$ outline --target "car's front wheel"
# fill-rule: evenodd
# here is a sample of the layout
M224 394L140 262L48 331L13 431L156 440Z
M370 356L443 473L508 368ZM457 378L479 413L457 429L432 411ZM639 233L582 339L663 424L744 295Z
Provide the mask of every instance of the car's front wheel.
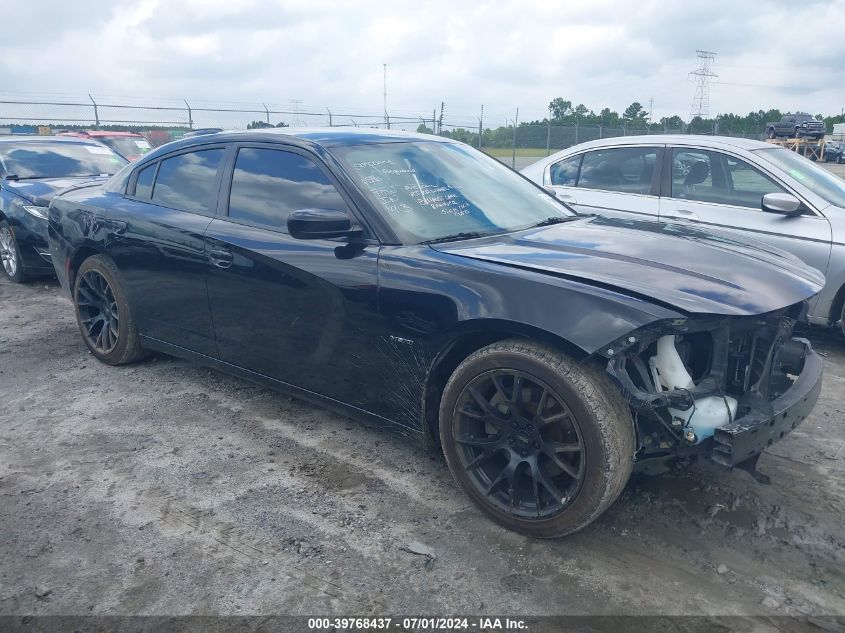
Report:
M144 355L140 343L135 320L120 280L120 273L111 259L101 254L86 259L77 272L74 285L73 297L77 321L84 341L94 356L99 360L110 365L121 365L138 359Z
M11 281L18 283L25 281L26 276L24 270L18 246L11 227L7 221L0 221L0 262L2 265L2 270Z
M440 402L440 439L450 469L459 486L484 513L507 528L533 537L548 538L563 536L583 528L606 510L622 491L630 475L635 448L634 429L629 408L603 371L589 364L581 364L552 348L522 340L508 340L485 347L464 360L449 379Z
M774 128L770 128L767 132L767 135L769 139L775 139L777 135Z

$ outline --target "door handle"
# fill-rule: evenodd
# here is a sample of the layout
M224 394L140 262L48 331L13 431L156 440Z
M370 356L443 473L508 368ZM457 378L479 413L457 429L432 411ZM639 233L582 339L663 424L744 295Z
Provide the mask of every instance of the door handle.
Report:
M208 252L208 257L211 263L216 267L225 269L231 267L233 260L233 256L230 251L222 249L213 249Z

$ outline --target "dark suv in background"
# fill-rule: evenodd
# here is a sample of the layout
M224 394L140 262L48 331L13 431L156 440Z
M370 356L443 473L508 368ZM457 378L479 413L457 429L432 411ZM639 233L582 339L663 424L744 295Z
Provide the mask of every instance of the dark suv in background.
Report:
M767 123L767 134L768 138L772 139L780 137L810 138L819 139L823 138L826 133L826 127L823 121L819 120L807 113L785 114L779 122L771 122Z

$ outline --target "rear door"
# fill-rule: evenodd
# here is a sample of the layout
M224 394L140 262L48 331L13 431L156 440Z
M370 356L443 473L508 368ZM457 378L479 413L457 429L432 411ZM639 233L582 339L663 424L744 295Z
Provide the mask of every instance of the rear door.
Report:
M724 152L694 148L674 147L667 156L663 184L664 195L659 203L661 220L693 224L705 228L731 231L744 238L758 240L794 254L818 270L826 273L831 247L831 229L828 220L808 208L804 215L790 217L761 211L762 196L768 193L795 193L769 175L738 156Z
M658 189L660 177L662 146L624 146L612 148L601 148L585 152L550 165L547 176L548 183L556 190L560 199L582 213L594 213L602 216L652 220L657 220L659 213Z
M368 364L362 361L374 351L379 322L377 296L379 245L374 239L294 239L287 231L287 217L294 210L310 208L350 210L350 202L329 172L315 156L295 147L278 144L245 144L238 146L232 169L228 170L218 218L212 221L206 233L209 263L208 291L221 360L352 405L364 405L377 399L377 394L368 393L358 373Z
M218 145L171 154L134 172L130 178L124 200L110 208L107 221L115 239L108 249L125 279L130 300L136 308L140 332L148 336L210 356L217 355L206 288L207 269L204 234L215 211L226 147Z

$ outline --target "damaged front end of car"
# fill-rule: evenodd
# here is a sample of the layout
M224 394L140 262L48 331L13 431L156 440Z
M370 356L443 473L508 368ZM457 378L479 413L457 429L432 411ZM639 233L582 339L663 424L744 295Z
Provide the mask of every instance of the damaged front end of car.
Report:
M698 316L653 323L605 346L600 353L607 361L607 370L633 411L638 435L637 459L706 454L723 466L754 465L760 453L798 426L810 412L818 399L822 381L822 362L806 339L793 337L794 324L804 319L807 309L807 301L766 314L734 317Z

